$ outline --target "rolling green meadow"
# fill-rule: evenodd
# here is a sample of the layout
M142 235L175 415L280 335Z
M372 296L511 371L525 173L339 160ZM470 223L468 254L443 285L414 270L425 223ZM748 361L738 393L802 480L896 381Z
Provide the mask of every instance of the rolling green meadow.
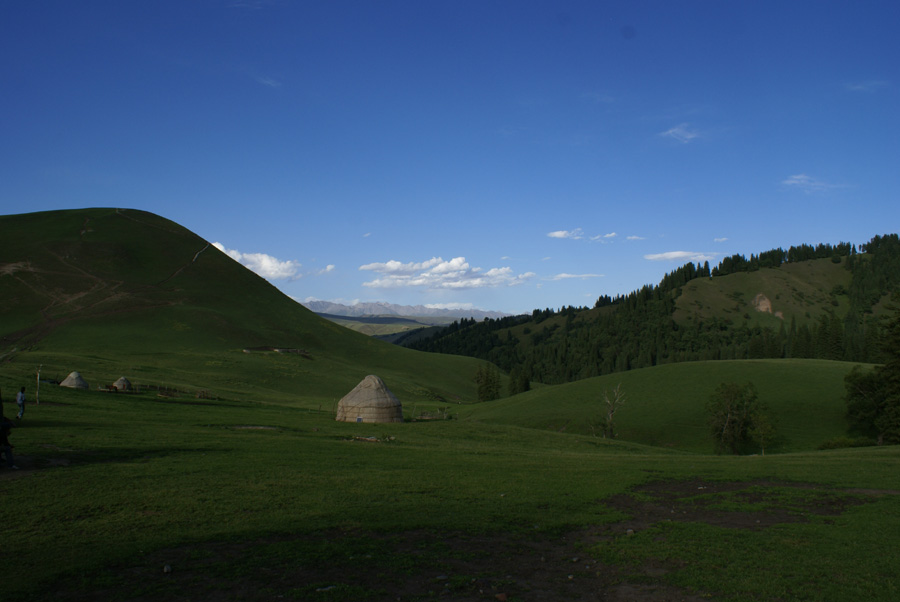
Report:
M603 500L655 479L807 483L852 497L857 489L886 491L837 516L747 531L694 523L661 523L581 551L626 569L627 579L639 579L642 562L673 562L665 581L721 599L890 600L898 594L895 545L900 533L900 498L896 490L900 452L891 447L730 457L680 451L479 419L476 405L464 419L376 425L334 422L331 412L297 406L234 400L162 399L150 394L126 395L44 388L40 405L29 405L22 426L13 431L17 453L28 458L29 467L0 479L4 502L4 558L22 577L6 583L7 599L41 599L48 593L90 597L112 588L111 599L185 599L163 571L167 551L189 548L200 554L211 546L243 542L246 561L273 567L308 561L289 539L273 550L272 541L307 535L334 541L326 553L351 558L372 533L426 532L439 542L444 532L520 538L554 538L586 526L615 523L624 517ZM213 580L201 591L227 597L237 579L267 585L257 572L237 578L228 562L206 565L191 556L174 566L193 580ZM386 571L415 571L386 547L375 549ZM294 599L334 599L334 590L320 593L300 588ZM150 565L151 580L130 580L126 569ZM367 592L350 588L347 599L365 599ZM317 557L325 550L305 551Z
M25 385L29 398L24 418L10 435L21 470L0 469L1 564L6 567L2 601L71 600L609 600L895 600L900 598L900 448L892 446L820 450L822 443L847 435L842 380L853 364L821 360L737 360L668 364L548 387L479 404L474 379L480 360L412 351L375 340L317 317L187 231L159 217L135 211L96 209L0 217L0 227L22 238L0 252L0 388L5 416L15 415L14 392ZM753 382L777 419L778 436L765 455L715 456L704 407L721 382ZM405 422L389 424L336 423L335 403L367 374L378 374L404 405ZM605 439L595 434L602 393L619 385L627 397L616 418L616 439ZM75 369L91 384L87 391L53 385ZM139 388L131 394L100 391L122 375Z

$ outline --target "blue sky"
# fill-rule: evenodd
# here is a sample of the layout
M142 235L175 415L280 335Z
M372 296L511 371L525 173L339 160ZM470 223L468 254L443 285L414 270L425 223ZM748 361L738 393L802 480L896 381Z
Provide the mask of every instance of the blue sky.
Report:
M899 231L900 2L690 2L365 1L303 2L244 0L67 2L33 0L0 4L0 214L96 206L137 208L160 214L211 240L295 298L474 307L512 312L593 304L598 296L631 292L683 264L805 243L865 242L874 235Z

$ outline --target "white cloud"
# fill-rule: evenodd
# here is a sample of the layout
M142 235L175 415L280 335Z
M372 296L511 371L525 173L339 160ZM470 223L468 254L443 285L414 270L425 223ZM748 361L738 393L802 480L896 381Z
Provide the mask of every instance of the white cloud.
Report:
M716 237L718 238L714 238L714 242L718 243L725 242L729 240L727 237Z
M782 181L782 184L793 189L800 190L806 193L824 192L839 187L838 185L830 184L812 177L805 174L795 174Z
M587 279L604 277L604 274L575 274L561 273L552 277L551 280L557 281L561 280L572 279L581 279L583 280Z
M699 137L699 133L695 130L691 130L688 123L682 123L664 132L660 132L660 136L669 137L683 143L687 143Z
M889 82L885 80L865 80L863 81L846 83L844 86L846 90L853 92L857 92L874 93L888 86Z
M259 76L255 78L257 82L268 87L272 88L277 89L281 87L281 82L270 77L263 76Z
M616 237L618 233L612 232L610 233L593 236L589 239L592 241L597 242L597 241L601 242L605 242L610 240Z
M393 260L381 263L372 263L360 266L359 270L376 272L382 276L362 284L372 288L389 288L422 287L432 290L443 289L467 289L519 285L536 275L531 272L515 275L510 267L492 268L486 271L478 267L473 267L462 257L456 257L447 262L437 256L427 261L403 263Z
M411 262L406 264L393 260L383 263L371 263L360 266L359 270L364 270L390 274L411 273L430 268L444 261L440 258L434 257L426 262L415 263ZM457 258L452 261L455 261L463 258Z
M548 237L562 239L573 239L578 240L583 238L583 232L581 228L577 228L570 231L560 230L551 232L547 234Z
M635 235L631 235L626 237L626 240L633 241L641 240L645 240L647 238Z
M221 243L216 242L212 245L230 257L264 278L268 280L294 280L300 278L299 270L302 264L293 260L282 261L263 253L242 253L238 251L226 249Z
M643 255L645 259L652 261L708 261L714 259L716 254L710 254L694 252L680 251L672 251L663 253Z
M317 274L321 275L324 274L334 271L336 266L333 264L329 264L324 268L318 271Z

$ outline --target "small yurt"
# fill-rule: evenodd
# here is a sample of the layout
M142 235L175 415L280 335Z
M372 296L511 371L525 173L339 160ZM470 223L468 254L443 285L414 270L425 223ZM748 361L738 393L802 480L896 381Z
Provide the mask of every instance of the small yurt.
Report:
M132 391L132 386L129 380L123 376L117 380L113 383L113 387L114 387L119 391Z
M84 380L79 372L73 370L60 384L60 386L64 387L80 389L89 389L88 383Z
M339 401L335 420L349 422L380 423L391 422L403 422L402 405L379 377L374 375L368 375L357 386Z

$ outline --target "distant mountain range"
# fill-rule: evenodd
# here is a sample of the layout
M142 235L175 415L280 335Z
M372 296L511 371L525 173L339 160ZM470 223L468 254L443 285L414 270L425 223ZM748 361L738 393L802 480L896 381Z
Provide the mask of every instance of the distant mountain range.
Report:
M452 309L428 307L423 305L407 306L381 302L358 303L351 305L347 305L319 300L307 300L300 303L317 314L327 314L352 317L369 316L401 316L422 317L473 318L477 320L488 318L496 319L512 315L501 312L476 309L458 308Z

